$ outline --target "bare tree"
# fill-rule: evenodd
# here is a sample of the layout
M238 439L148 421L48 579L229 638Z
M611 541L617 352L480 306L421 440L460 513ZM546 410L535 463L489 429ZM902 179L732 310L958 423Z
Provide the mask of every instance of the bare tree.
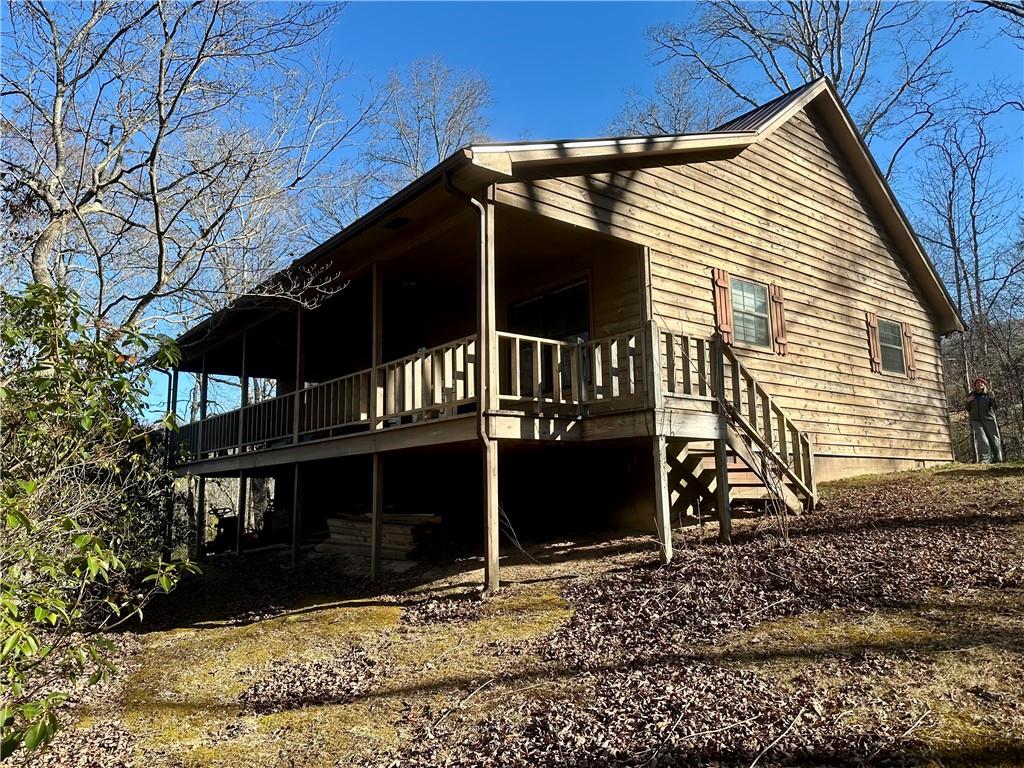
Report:
M930 136L919 158L922 169L918 184L915 227L930 251L968 326L965 333L942 344L947 397L953 413L962 412L965 389L976 374L988 377L1000 403L1000 421L1007 455L1019 455L1024 446L1024 217L1020 216L1022 194L1019 182L1003 173L1000 162L1008 142L997 138L999 111L986 108L991 96L987 94L980 99L981 106L966 107ZM962 417L953 420L960 458L971 458L970 437Z
M415 60L404 75L392 74L389 87L390 98L386 109L381 111L377 123L380 133L379 142L370 148L366 158L376 178L389 192L401 188L462 147L482 138L488 125L484 112L490 101L490 89L486 80L476 74L456 72L441 57Z
M702 4L691 21L681 24L666 24L649 31L652 41L665 60L686 62L732 99L732 105L753 107L767 99L766 87L780 94L820 76L830 77L866 139L897 137L898 143L885 164L887 176L892 172L897 156L932 123L950 95L945 81L949 73L944 60L945 50L967 27L974 11L963 4L928 4L906 0L859 2L845 0L748 3L732 0Z
M998 160L1005 149L1005 143L993 138L990 126L993 115L981 110L974 110L931 137L922 156L923 170L919 183L918 233L928 246L948 285L952 287L959 310L976 333L976 341L983 349L987 347L987 330L1003 299L1024 288L1024 259L1015 241L1013 228L1019 214L1021 199L1020 186L998 172Z
M1001 15L1004 23L1004 32L1014 39L1017 46L1024 49L1024 0L974 0L974 2Z
M257 283L286 253L288 212L308 189L320 184L338 153L380 108L378 99L348 99L342 89L347 72L305 54L337 17L340 5L258 4L215 0L185 3L109 1L55 4L28 0L9 4L2 83L4 147L0 162L9 235L3 253L6 269L39 284L61 283L75 288L94 305L96 318L112 329L142 321L165 324L182 320L179 313L224 302L223 263L238 265L242 286ZM260 267L245 273L254 260Z
M673 64L667 74L657 79L652 96L636 90L627 93L625 106L608 127L615 135L675 135L709 129L725 121L733 111L730 98L719 98L722 89L704 81L699 67L691 62L680 61Z
M357 158L317 191L305 212L307 242L319 242L332 235L462 147L482 138L488 124L485 111L490 102L489 83L479 75L455 70L442 59L436 57L414 61L405 72L391 74L368 133L361 143Z

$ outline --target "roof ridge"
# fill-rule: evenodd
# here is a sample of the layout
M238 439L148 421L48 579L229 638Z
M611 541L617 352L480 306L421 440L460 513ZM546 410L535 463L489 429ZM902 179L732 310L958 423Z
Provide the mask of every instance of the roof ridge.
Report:
M712 133L748 130L758 130L809 90L817 86L822 80L827 80L826 76L820 76L749 110L712 129Z

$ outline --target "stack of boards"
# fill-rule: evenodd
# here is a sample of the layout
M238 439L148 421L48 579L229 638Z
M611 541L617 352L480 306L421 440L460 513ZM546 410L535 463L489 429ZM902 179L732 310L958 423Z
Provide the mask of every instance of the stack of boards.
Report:
M424 514L384 514L382 528L382 555L384 559L395 560L410 560L419 546L426 541L433 526L442 522L439 516ZM370 551L372 522L369 514L327 518L331 544L338 550L347 554L368 556Z

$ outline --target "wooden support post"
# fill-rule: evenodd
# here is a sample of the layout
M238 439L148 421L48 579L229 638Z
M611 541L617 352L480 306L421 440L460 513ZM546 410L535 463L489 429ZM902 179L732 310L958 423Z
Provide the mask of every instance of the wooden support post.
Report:
M719 540L725 544L731 543L731 525L730 492L728 473L728 451L725 436L729 426L725 401L725 363L724 342L720 334L715 334L712 344L712 378L714 386L714 393L717 401L716 406L719 412L722 437L714 441L716 484L716 497L720 524Z
M480 235L477 273L478 283L478 331L475 372L477 377L478 431L483 449L485 527L485 541L484 596L494 593L499 588L499 560L500 556L499 523L498 445L489 435L488 414L498 408L498 348L495 305L495 191L493 186L488 188L485 201L472 201L480 214ZM533 361L535 373L539 364L539 349L535 348ZM534 389L534 397L539 396L539 390Z
M714 441L715 449L716 497L719 515L719 539L722 544L731 544L731 525L730 492L728 472L728 458L727 443L725 439L718 439Z
M370 554L370 575L372 580L378 580L381 576L383 521L383 488L382 457L380 453L374 453L372 457L372 508Z
M485 245L483 254L484 264L484 322L483 335L480 341L481 359L486 384L482 411L487 412L497 410L499 406L498 363L498 341L496 319L495 277L496 265L495 221L496 204L495 203L496 189L493 185L488 188L485 204L486 208Z
M667 469L667 444L665 436L656 436L653 441L653 449L652 456L653 460L655 492L655 521L660 547L661 562L666 563L671 561L673 553L671 515L671 502Z
M487 439L484 444L484 489L486 533L484 595L493 594L500 586L499 566L500 553L499 512L498 441Z
M195 543L196 559L200 560L204 559L206 552L206 476L199 476L198 481L196 504L196 530Z
M242 330L242 339L241 367L240 378L240 408L238 418L238 451L241 452L245 439L246 408L249 401L249 391L247 349L247 341L248 335L246 330Z
M243 540L245 528L246 512L248 497L248 474L246 470L240 470L239 479L237 510L236 545L235 547L236 554L241 555L243 548Z
M646 327L645 347L646 371L648 394L648 401L651 407L661 410L664 406L664 397L662 389L661 333L655 321L650 321Z
M199 392L199 422L197 428L197 449L198 457L202 458L204 454L205 436L205 426L204 422L207 417L208 401L208 391L209 377L207 369L207 360L205 352L202 357Z
M296 312L296 336L295 341L296 349L294 379L294 387L292 437L292 443L297 444L303 431L304 417L303 411L305 379L304 323L304 308L300 305Z
M371 269L371 303L372 307L371 326L371 354L369 412L368 416L370 429L375 430L381 426L381 415L385 408L383 387L385 383L378 378L378 368L381 363L382 335L382 302L383 288L378 261L374 262Z
M297 462L294 466L292 504L291 558L293 565L299 560L302 537L302 485L303 481L301 464Z
M173 479L167 489L164 517L162 553L164 559L170 559L172 546L174 503L174 484ZM177 425L177 410L179 375L179 370L174 368L168 383L168 413L173 414L173 422ZM163 466L166 471L171 465L171 456L175 443L170 430L165 429Z

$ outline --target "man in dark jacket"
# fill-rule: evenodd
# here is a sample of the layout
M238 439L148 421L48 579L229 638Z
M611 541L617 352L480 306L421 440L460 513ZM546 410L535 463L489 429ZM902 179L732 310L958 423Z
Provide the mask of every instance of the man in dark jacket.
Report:
M1003 460L1002 449L997 420L994 412L996 405L994 397L989 393L986 379L979 377L973 381L974 391L967 397L966 406L968 411L971 430L976 444L978 460L983 463L999 462Z

